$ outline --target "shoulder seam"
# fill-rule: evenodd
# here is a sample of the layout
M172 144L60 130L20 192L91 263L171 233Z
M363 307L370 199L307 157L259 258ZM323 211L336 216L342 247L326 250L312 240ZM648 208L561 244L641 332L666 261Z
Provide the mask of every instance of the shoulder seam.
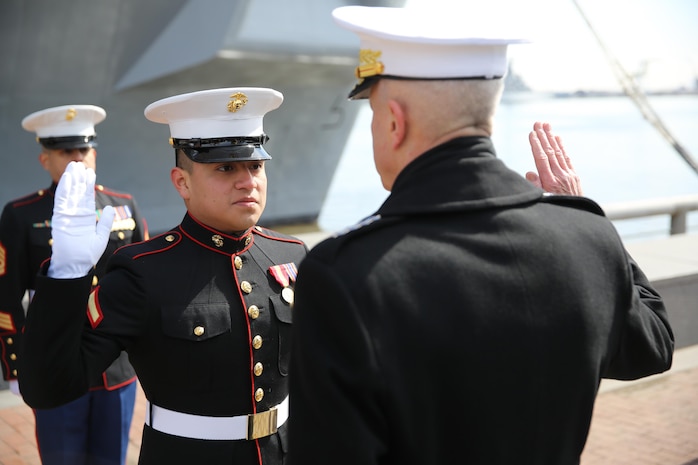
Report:
M110 196L131 199L133 198L132 194L127 193L123 192L115 191L105 186L101 185L95 187L97 191ZM101 187L101 189L98 188Z
M551 194L549 195L544 195L541 199L542 202L583 210L602 216L606 216L601 206L594 201L586 197L562 195Z
M130 244L127 244L119 248L118 251L124 251L130 249L142 247L146 244L150 246L159 246L161 247L154 248L141 252L136 252L129 257L133 260L136 260L142 257L160 253L171 249L182 241L182 234L178 231L169 231L158 235L148 240ZM157 243L167 236L174 236L175 240L169 240L162 244Z
M20 207L31 204L42 199L46 197L46 193L42 194L39 193L43 191L36 191L36 192L14 200L9 203L14 208Z
M253 233L261 236L268 239L278 241L291 243L295 243L301 245L305 243L301 240L292 236L284 234L265 228L260 227L256 227L252 229Z

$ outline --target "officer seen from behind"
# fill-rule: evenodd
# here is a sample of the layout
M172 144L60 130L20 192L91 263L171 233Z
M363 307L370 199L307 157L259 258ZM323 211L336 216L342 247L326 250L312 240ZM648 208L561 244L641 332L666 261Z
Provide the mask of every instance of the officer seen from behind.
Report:
M476 9L463 16L442 8L414 12L397 8L346 6L334 10L335 22L358 35L361 45L357 84L350 97L370 99L374 165L389 195L376 213L352 229L314 246L300 267L297 279L290 384L289 465L398 465L489 464L578 465L588 432L600 379L635 379L670 369L675 342L663 300L627 252L614 227L597 203L579 196L551 195L506 166L495 150L491 137L507 66L507 47L521 41L508 30L498 30L500 17L488 18ZM549 147L549 161L566 156L546 125L536 124L530 140L535 155L540 146Z

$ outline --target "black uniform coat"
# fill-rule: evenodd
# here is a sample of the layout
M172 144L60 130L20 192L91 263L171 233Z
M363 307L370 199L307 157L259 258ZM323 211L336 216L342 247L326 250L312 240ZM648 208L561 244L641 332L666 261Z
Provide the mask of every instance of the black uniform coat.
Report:
M21 343L25 314L23 303L25 291L34 292L36 277L41 263L51 256L51 223L56 185L54 182L49 188L10 202L4 208L0 222L0 340L2 344L1 360L4 380L17 379L18 347ZM96 278L103 276L107 259L118 247L146 239L148 232L146 223L140 213L135 200L130 194L115 191L98 184L95 188L95 203L98 217L105 206L110 205L115 208L116 214L107 248L97 266ZM104 373L97 373L90 382L90 387L114 389L135 381L135 373L124 352Z
M101 370L117 356L120 350L126 350L148 400L158 406L184 413L209 416L235 416L265 411L283 401L288 394L287 379L290 345L291 305L280 296L283 286L270 274L270 267L283 264L299 264L308 250L300 240L258 227L253 228L241 237L233 237L206 227L187 214L178 227L149 241L119 249L109 260L107 272L88 300L90 277L68 280L56 280L43 276L38 278L36 293L29 310L26 329L27 344L19 380L25 401L33 407L48 407L69 401L84 392L88 375ZM281 464L285 446L285 425L275 434L255 440L198 440L169 435L145 426L139 464ZM49 349L70 355L57 360L44 355ZM253 348L255 336L261 336L261 347ZM264 366L261 374L253 369L258 362ZM83 325L86 305L89 323Z
M673 336L662 301L627 254L612 224L593 202L580 198L548 196L497 160L489 138L457 138L422 155L399 173L391 193L375 216L353 230L315 246L299 269L294 308L294 333L290 381L289 460L292 465L451 464L543 464L556 465L577 464L586 439L600 378L632 379L670 369L673 351Z

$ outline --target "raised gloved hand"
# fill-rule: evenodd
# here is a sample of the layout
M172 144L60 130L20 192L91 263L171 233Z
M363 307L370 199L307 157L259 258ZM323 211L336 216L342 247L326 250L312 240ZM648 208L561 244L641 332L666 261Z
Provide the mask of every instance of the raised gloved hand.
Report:
M114 216L114 209L110 205L103 209L100 221L96 223L95 195L94 188L96 176L94 171L79 162L70 162L59 182L56 190L52 220L52 255L48 273L49 278L68 279L85 276L98 261L107 245Z

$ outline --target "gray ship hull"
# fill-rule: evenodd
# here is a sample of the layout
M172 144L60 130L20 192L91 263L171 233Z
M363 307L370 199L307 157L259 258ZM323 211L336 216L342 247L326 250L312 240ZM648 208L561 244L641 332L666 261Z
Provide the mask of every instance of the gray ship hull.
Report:
M37 162L39 150L33 135L21 129L20 122L26 114L48 107L73 103L102 105L107 111L107 119L98 126L98 183L134 193L153 233L175 226L184 214L184 205L169 181L169 171L174 162L173 150L168 146L169 128L146 120L142 112L149 103L168 96L207 88L249 86L270 87L284 93L284 104L265 118L265 131L271 136L267 149L274 159L266 165L269 180L268 205L260 223L269 226L316 222L359 106L345 100L353 84L358 44L353 36L332 24L330 10L347 2L339 0L310 0L290 2L286 0L70 0L3 0L0 10L0 136L4 142L0 158L0 203L49 185L50 179ZM366 1L348 3L399 6L403 1Z

